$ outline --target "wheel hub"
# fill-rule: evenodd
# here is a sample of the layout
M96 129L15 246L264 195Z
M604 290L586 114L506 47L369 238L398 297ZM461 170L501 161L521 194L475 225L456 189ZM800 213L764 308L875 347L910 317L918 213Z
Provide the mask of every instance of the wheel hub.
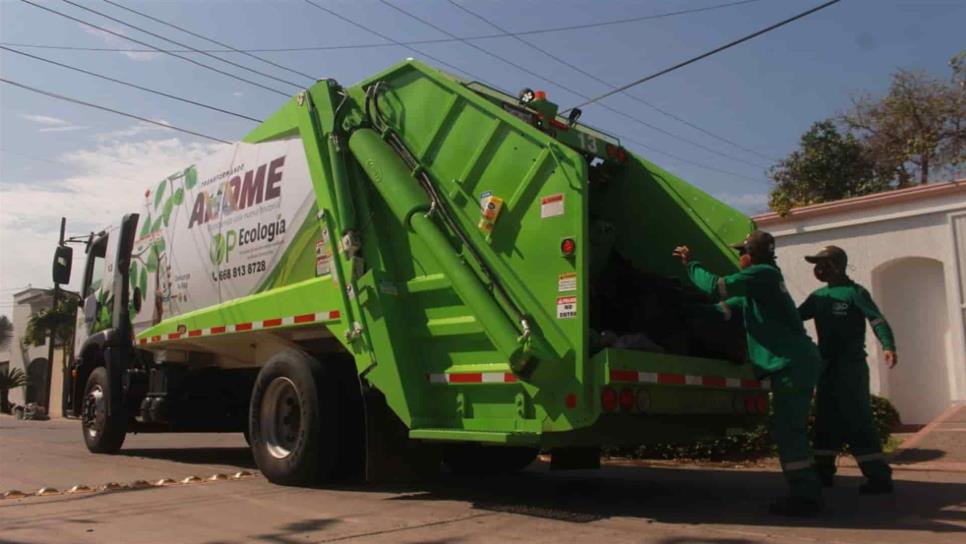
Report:
M294 384L290 379L283 377L278 377L269 384L261 403L259 418L262 433L262 437L268 451L273 457L281 459L290 455L294 449L298 440L301 424L301 400Z
M92 438L96 438L100 432L104 417L104 393L101 385L94 385L87 393L84 399L82 410L82 423L88 435Z

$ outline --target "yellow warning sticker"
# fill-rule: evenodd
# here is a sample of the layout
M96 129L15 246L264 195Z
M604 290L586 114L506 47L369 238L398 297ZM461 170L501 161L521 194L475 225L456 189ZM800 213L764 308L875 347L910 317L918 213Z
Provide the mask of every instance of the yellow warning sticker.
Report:
M563 273L558 276L558 292L566 292L577 291L577 275L574 271L569 273Z

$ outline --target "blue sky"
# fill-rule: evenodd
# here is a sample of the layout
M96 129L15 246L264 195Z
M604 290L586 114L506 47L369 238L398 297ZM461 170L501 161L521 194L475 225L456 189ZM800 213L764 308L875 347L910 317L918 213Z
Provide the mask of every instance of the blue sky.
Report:
M608 106L628 112L660 130L649 128L594 105L584 108L583 121L634 140L626 146L750 214L763 210L768 186L764 171L773 161L788 154L812 122L845 111L852 97L863 92L882 93L897 67L919 69L947 78L947 60L966 46L962 30L966 17L966 1L846 0L820 13L628 91L634 96L755 153L732 146L620 94L604 100ZM210 142L0 84L0 313L8 313L11 292L27 284L49 286L49 264L59 216L67 213L72 234L87 231L116 220L149 182L217 147ZM633 80L818 4L814 1L759 0L736 6L690 14L593 28L526 35L525 39L613 85ZM350 84L407 57L436 57L494 85L514 92L524 86L546 90L550 99L568 107L582 100L574 92L595 96L608 88L510 37L473 40L476 45L567 87L549 83L460 42L414 45L422 54L397 46L258 54L298 71ZM118 1L122 4L240 48L265 48L361 45L387 42L300 1ZM284 101L284 97L161 54L41 49L10 45L33 54L258 118L265 118ZM229 140L241 138L255 123L137 91L0 51L1 77ZM456 1L503 28L517 32L617 20L725 4L730 0L573 1ZM52 46L142 48L15 0L0 0L0 43ZM448 38L443 34L377 1L317 2L397 41ZM391 0L392 4L461 37L500 33L444 0ZM86 6L199 48L215 47L103 2L82 2ZM63 2L47 1L43 5L162 47L172 46ZM250 74L197 55L187 56L294 94L296 87ZM311 81L234 54L225 57L301 85Z

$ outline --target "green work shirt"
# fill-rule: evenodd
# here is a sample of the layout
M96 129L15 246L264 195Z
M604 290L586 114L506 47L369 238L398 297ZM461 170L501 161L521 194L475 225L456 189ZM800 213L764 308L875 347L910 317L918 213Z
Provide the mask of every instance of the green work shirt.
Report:
M802 320L814 319L822 356L827 360L866 359L865 345L865 323L867 319L885 350L895 350L895 341L891 328L865 288L850 280L840 285L822 287L811 294L798 309Z
M703 292L726 303L720 307L725 318L731 317L730 308L741 310L734 313L736 318L740 316L747 334L748 354L758 376L762 377L780 370L794 362L801 364L818 364L818 353L814 344L807 334L795 306L785 286L782 274L778 267L770 264L755 264L734 274L720 277L708 271L699 262L693 261L688 264L688 275L696 287Z

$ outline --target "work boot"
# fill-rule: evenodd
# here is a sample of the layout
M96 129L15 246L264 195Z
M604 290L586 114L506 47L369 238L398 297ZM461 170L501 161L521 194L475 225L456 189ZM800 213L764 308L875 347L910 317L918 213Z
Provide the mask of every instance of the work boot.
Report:
M891 479L869 479L859 487L859 493L865 495L874 495L891 494L894 490L894 486Z
M790 517L811 517L819 514L823 510L824 506L821 500L814 500L797 497L787 497L778 499L773 502L769 505L769 512L775 515Z

